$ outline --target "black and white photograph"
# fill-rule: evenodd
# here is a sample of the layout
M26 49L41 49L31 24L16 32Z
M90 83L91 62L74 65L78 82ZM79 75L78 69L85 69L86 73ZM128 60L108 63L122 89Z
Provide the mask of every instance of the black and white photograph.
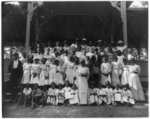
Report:
M2 65L2 76L1 80L2 86L2 117L5 118L105 118L119 118L148 117L149 115L149 106L148 51L149 14L149 4L148 0L142 1L132 0L134 1L84 1L61 1L13 1L1 1L1 45L2 49L1 53Z

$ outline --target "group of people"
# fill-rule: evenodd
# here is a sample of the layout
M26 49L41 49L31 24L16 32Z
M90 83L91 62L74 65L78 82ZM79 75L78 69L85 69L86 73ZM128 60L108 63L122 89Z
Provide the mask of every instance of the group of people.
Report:
M24 102L26 102L27 98L31 97L32 101L32 106L39 103L43 105L47 104L58 105L59 103L69 105L80 104L78 105L95 104L115 104L113 105L126 103L129 104L134 104L136 100L144 101L145 99L142 87L139 76L141 70L139 65L135 64L135 60L138 58L135 50L132 55L129 49L128 51L126 46L119 46L115 47L99 45L95 46L90 46L87 44L79 44L76 42L68 46L65 43L64 46L59 46L57 43L55 47L48 47L42 48L39 43L36 44L36 48L33 48L30 53L27 54L27 60L23 62L23 67L21 65L22 63L19 61L17 52L14 54L15 60L11 62L9 67L10 77L13 83L13 91L15 95L17 87L20 83L25 87L21 94L26 97Z

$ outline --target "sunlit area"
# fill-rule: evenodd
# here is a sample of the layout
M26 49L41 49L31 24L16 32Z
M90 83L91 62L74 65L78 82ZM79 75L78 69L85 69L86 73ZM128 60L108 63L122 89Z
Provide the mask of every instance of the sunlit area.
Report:
M148 1L135 1L128 7L131 8L148 8Z

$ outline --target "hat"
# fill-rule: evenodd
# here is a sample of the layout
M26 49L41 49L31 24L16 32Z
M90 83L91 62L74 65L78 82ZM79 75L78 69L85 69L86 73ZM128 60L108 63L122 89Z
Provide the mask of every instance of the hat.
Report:
M17 57L19 57L19 55L16 51L13 55Z
M120 40L116 43L124 43L122 42L124 41Z
M86 38L82 38L83 42L84 41L88 40Z
M100 43L103 41L101 40L99 40L96 42Z

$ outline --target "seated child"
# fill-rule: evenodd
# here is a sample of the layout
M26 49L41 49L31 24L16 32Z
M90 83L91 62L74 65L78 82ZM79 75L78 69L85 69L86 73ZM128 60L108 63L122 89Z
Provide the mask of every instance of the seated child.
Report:
M96 101L98 105L105 104L107 103L106 94L105 88L100 85L99 86L99 87L97 91L97 101Z
M121 105L122 103L122 92L119 85L118 84L114 90L114 94L113 92L114 98L114 100L116 105Z
M51 86L48 90L47 104L54 105L56 105L56 86L54 82L53 83L52 81Z
M78 90L76 85L74 84L73 83L70 93L70 100L69 98L70 105L78 105L79 103Z
M129 88L129 84L126 84L123 89L123 104L126 105L131 106L135 104L135 99L134 101L133 96L131 90Z
M64 103L65 98L64 95L63 85L61 83L60 85L59 83L58 88L56 91L56 105L63 105Z
M65 81L65 87L63 88L65 97L65 102L64 100L65 106L69 106L71 104L69 102L71 89L69 82L70 81Z
M91 83L91 88L89 88L89 104L91 105L95 105L96 103L97 96L96 89L95 87L94 89L94 85L95 84Z
M114 103L113 90L111 87L111 84L109 83L106 84L106 90L105 88L106 93L107 105L110 105Z
M42 90L38 88L38 84L35 84L33 89L32 92L32 108L34 108L40 104L40 100L42 95L41 91Z
M19 106L21 102L24 102L23 105L24 108L26 106L26 102L27 104L29 100L30 102L31 97L31 94L32 90L29 85L29 83L27 83L24 89L23 90L23 91L19 99L18 105L16 106Z
M41 108L42 107L46 105L47 98L47 96L48 90L47 92L47 87L48 86L44 85L42 92L41 104Z

